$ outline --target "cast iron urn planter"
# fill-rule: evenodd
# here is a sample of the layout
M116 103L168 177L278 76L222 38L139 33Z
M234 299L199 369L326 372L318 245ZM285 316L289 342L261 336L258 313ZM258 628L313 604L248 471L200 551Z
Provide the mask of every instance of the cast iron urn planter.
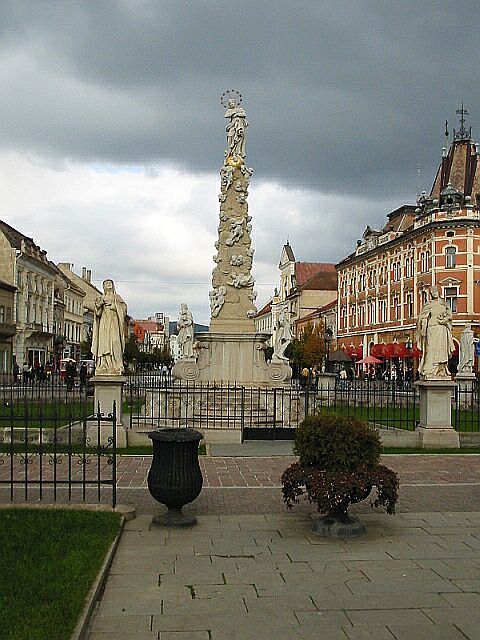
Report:
M203 436L198 430L187 428L164 428L153 431L148 434L153 444L153 457L151 466L148 476L148 488L155 500L167 506L167 513L153 517L153 523L166 526L188 526L196 523L196 517L192 515L186 515L182 513L183 506L195 500L201 492L203 481L198 458L198 445Z

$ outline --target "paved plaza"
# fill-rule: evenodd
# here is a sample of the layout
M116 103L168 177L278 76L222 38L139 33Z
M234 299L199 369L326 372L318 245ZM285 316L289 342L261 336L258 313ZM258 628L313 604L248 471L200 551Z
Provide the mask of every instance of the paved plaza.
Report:
M387 456L384 461L401 475L399 514L392 516L370 510L367 503L353 507L367 526L367 535L356 539L323 539L310 532L313 509L304 501L289 512L285 509L279 488L279 476L293 458L285 456L259 457L201 457L205 486L200 497L187 509L198 514L198 525L184 530L150 527L152 515L163 510L144 489L150 458L123 458L119 466L119 494L123 502L137 505L138 518L126 524L103 594L91 623L89 640L237 640L356 639L439 640L480 639L480 461L478 456Z

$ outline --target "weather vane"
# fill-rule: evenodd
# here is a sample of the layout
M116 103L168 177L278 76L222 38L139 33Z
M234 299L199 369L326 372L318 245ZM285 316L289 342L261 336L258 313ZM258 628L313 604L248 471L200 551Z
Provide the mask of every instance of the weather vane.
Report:
M467 131L464 125L465 123L465 115L469 115L467 110L464 108L463 101L460 109L456 110L456 114L460 115L460 131L454 131L454 138L457 140L463 140L471 138L471 126L469 131Z
M238 106L242 101L242 96L236 89L232 89L224 92L221 97L220 101L223 107L226 108L228 107L228 102L233 99Z

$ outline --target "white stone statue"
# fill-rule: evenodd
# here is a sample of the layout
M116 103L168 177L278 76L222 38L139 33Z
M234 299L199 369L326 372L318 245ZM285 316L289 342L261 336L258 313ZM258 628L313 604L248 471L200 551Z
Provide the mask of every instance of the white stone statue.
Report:
M114 283L110 278L103 282L104 294L95 301L95 315L93 328L92 351L96 367L95 371L96 375L122 375L124 371L123 356L125 345L125 325L127 310L127 306L120 296L116 293Z
M187 305L183 303L181 306L179 317L177 324L178 337L177 338L177 343L179 351L179 359L190 358L194 358L194 352L193 348L194 340L194 326L193 317Z
M278 324L274 347L274 352L272 358L272 362L279 361L288 361L284 354L288 346L292 341L293 335L292 337L291 327L288 315L288 311L282 310L278 317Z
M473 370L475 349L475 344L479 340L473 336L474 334L472 330L471 323L467 323L461 335L460 340L458 374L473 374Z
M431 286L429 293L429 299L420 312L417 322L416 338L418 347L423 352L418 369L421 378L427 380L450 379L451 375L448 369L448 361L454 350L454 345L452 335L452 311L440 297L437 287Z
M209 292L211 311L212 317L217 317L225 301L225 296L227 291L225 286L223 285L216 288Z
M228 107L224 117L230 120L226 128L227 136L227 157L231 157L235 160L245 158L246 154L245 136L248 123L246 119L246 114L243 108L237 105L234 99L228 100Z

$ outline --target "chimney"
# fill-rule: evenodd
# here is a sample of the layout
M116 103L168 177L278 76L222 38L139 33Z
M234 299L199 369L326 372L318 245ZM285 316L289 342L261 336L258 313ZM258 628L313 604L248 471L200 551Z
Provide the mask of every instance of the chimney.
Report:
M92 273L90 269L87 270L87 274L86 278L88 283L91 283L91 273Z
M87 273L86 267L82 267L82 279L86 280L86 271Z

